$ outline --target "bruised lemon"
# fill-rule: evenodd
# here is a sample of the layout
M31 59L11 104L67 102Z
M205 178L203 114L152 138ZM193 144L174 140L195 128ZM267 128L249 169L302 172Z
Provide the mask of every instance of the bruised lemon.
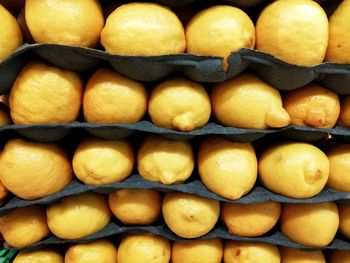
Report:
M198 169L201 180L209 190L225 198L233 200L237 199L248 193L253 187L257 178L257 160L254 148L251 144L234 142L218 137L213 137L207 139L200 144L198 155Z
M139 148L137 156L137 164L140 175L147 180L156 182L160 182L167 185L177 183L181 183L187 180L192 174L194 167L194 155L191 144L186 141L175 141L166 139L158 136L150 136L145 139Z
M329 263L350 263L350 250L331 250L329 259Z
M97 232L104 228L109 222L111 218L111 212L108 205L107 198L104 196L99 194L88 192L90 193L85 193L75 196L66 197L55 203L48 206L46 213L47 213L47 222L50 229L53 234L62 239L77 239L82 238Z
M329 38L328 47L326 55L326 61L330 62L339 63L350 63L350 19L349 15L350 9L350 0L343 0L339 5L335 11L334 11L329 20Z
M95 138L88 138L81 142L75 151L72 162L75 175L84 183L90 185L100 185L122 181L130 175L133 169L134 163L134 152L131 143L125 140L117 140L111 141Z
M18 208L1 217L0 218L0 231L3 237L7 243L11 246L15 248L22 248L33 244L41 240L45 237L50 233L46 220L45 208L38 206L30 206L22 208Z
M288 248L284 247L279 247L279 251L281 258L281 263L326 263L326 261L322 251L308 251L297 249Z
M235 78L215 85L211 92L211 101L213 113L217 120L223 125L240 128L266 129L269 128L278 128L286 126L290 124L290 118L287 112L283 109L281 96L278 90L270 86L252 74L245 73Z
M0 4L0 62L10 55L13 51L23 43L23 39L21 31L19 26L16 20L7 9Z
M29 29L35 41L39 43L60 44L74 46L93 47L97 45L99 41L100 33L104 25L104 19L102 9L98 0L86 0L82 1L70 0L52 0L48 1L36 0L27 0L25 6L25 18Z
M350 205L346 203L340 203L338 204L339 216L339 232L345 236L346 238L350 239Z
M117 249L113 243L109 241L104 239L93 241L88 243L74 244L69 247L65 255L65 263L94 263L98 262L107 263L117 263Z
M109 194L109 206L116 218L126 225L151 225L160 217L161 213L162 199L160 194L158 191L149 189L121 189Z
M109 68L103 68L96 71L89 80L86 86L83 99L83 109L85 120L89 122L100 123L114 123L118 124L135 123L141 120L147 111L147 105L148 95L144 86L140 83L127 78Z
M337 94L316 84L308 84L310 85L285 93L283 97L283 104L291 119L291 125L306 125L319 128L332 128L337 122L340 112L340 102Z
M253 22L245 12L238 8L226 5L218 5L206 9L196 14L188 23L186 29L187 51L189 53L193 53L202 55L219 56L224 58L224 67L226 70L228 66L227 57L233 52L239 51L242 48L254 48L255 44L255 28Z
M133 235L128 235L123 238L120 243L118 250L117 263L148 263L150 262L155 263L167 263L170 261L171 247L170 243L167 239L151 234L137 234Z
M58 145L51 143L44 143L27 141L22 139L11 139L6 144L0 156L0 179L3 185L10 191L20 198L30 200L40 198L57 192L64 188L72 179L73 173L70 161L66 153Z
M350 168L350 145L346 144L339 144L332 147L327 152L327 156L329 160L330 166L330 170L329 177L327 182L327 186L333 189L340 191L346 192L350 192L350 179L347 172Z
M11 120L10 115L8 109L8 108L0 103L0 127L11 123Z
M240 236L249 237L255 237L263 235L272 229L276 224L280 216L281 211L281 207L280 203L272 201L261 202L263 203L253 204L245 204L227 203L223 203L221 207L221 218L228 230L231 234Z
M113 54L130 55L162 55L179 53L183 53L186 47L186 43L184 29L182 24L176 15L170 9L155 3L146 3L137 2L125 4L119 7L107 17L106 24L101 33L101 43L108 52Z
M327 203L291 204L283 204L280 222L280 229L287 237L294 241L307 246L318 247L325 247L333 241L339 225L339 218L337 205L332 202L325 202Z
M340 113L338 121L338 124L346 127L350 127L350 96L347 96L341 101L340 106Z
M155 87L152 92L149 101L148 111L153 123L161 127L183 131L190 131L203 126L209 121L211 111L210 98L203 86L199 84L184 78L173 78L162 82Z
M191 194L175 192L165 194L163 201L162 208L163 216L166 223L172 232L183 238L196 238L207 234L215 225L219 217L220 211L220 205L218 201L212 200Z
M27 251L21 251L15 258L13 262L14 263L44 263L48 262L53 263L64 263L64 259L60 252L54 249L40 249L42 250L31 251L25 252Z
M311 144L298 142L288 142L273 146L272 146L263 152L259 161L259 176L260 180L265 187L274 192L292 198L310 198L320 193L326 184L329 176L330 166L327 156L319 149Z
M30 62L23 68L12 86L9 99L10 111L12 119L15 124L37 124L60 123L66 123L75 121L79 114L82 101L83 89L83 81L77 73L55 67L39 62Z
M284 0L282 1L275 1L266 7L261 13L257 21L256 28L256 47L257 49L273 55L289 63L306 66L312 66L323 62L325 56L328 43L328 19L326 13L319 4L311 0Z
M194 240L186 242L173 242L171 254L171 262L174 263L204 263L202 262L211 263L221 263L223 255L223 245L221 239L217 238L212 239L204 240Z
M248 242L226 241L224 248L224 263L234 263L238 262L251 263L280 263L281 261L278 249L277 247L272 245L261 243Z

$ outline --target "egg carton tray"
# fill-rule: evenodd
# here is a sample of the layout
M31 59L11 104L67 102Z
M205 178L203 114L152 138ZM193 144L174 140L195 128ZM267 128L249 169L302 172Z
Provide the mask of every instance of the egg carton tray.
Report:
M112 222L102 230L85 238L76 240L63 240L53 236L51 236L39 242L24 248L24 250L34 250L43 248L52 245L59 245L61 246L73 243L80 243L89 242L97 239L120 236L124 234L147 233L151 233L168 239L172 241L185 242L191 241L191 239L186 239L176 236L166 225L152 226L142 226L132 227L120 226L117 224ZM308 250L331 249L350 250L350 243L344 240L338 238L334 239L332 243L326 247L318 248L306 246L295 242L286 237L283 233L276 231L264 236L252 238L231 235L223 226L217 225L214 229L207 234L197 239L205 239L220 238L226 240L249 242L254 242L265 243L274 245L299 249ZM6 247L10 248L7 244Z
M222 67L223 58L190 54L180 54L157 56L129 56L113 55L101 50L52 44L24 44L0 64L0 94L8 94L14 81L24 65L30 60L40 58L58 67L75 71L82 72L94 69L102 63L107 63L120 73L135 80L148 82L159 80L173 73L180 73L195 81L217 83L233 78L248 69L254 72L277 89L285 91L297 89L311 82L315 81L339 94L350 95L350 64L339 64L325 63L312 67L306 67L289 64L271 55L253 49L242 49L229 57L229 67L226 72Z

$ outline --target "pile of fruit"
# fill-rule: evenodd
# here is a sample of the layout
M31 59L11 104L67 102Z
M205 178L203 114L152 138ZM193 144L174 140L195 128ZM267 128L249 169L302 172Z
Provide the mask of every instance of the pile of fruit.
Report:
M248 68L233 78L217 83L200 83L178 72L170 72L166 78L146 83L123 75L105 62L90 70L73 71L53 64L34 53L28 53L24 64L15 58L28 46L46 45L53 49L70 46L123 58L126 68L139 58L160 59L165 69L169 55L185 53L194 54L193 58L222 57L222 70L233 70L230 55L243 49L255 49L300 70L327 65L327 74L333 74L343 81L350 79L350 0L330 1L296 0L265 1L243 10L232 5L198 1L180 8L173 8L153 2L78 0L0 0L0 72L17 73L8 94L2 94L0 106L0 232L8 248L18 249L14 263L91 263L169 263L350 263L350 257L350 185L350 137L343 134L350 134L350 89L339 94L325 85L313 82L293 90L283 91L259 76L259 69ZM258 140L242 138L235 134L219 135L212 124L248 134L261 130L271 131L297 125L298 141L271 135ZM58 126L68 130L73 125L82 123L92 126L106 136L75 130L62 140L54 141L39 135L28 138L20 130L34 128L42 133ZM322 138L303 138L303 128L319 130L334 135L338 129L346 132L336 136L328 135ZM179 134L193 133L192 139L182 140L155 134L154 126L164 132L175 131ZM130 136L114 134L112 128L141 124L139 130ZM256 189L263 189L264 195L258 195ZM265 62L272 72L277 69ZM195 135L201 128L206 134Z

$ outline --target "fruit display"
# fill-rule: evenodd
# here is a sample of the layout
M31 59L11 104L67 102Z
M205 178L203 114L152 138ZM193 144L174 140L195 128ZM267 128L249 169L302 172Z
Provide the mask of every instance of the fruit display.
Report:
M188 0L152 0L148 2L92 0L81 1L71 0L0 0L0 237L4 240L5 252L15 250L16 256L5 262L24 263L50 262L55 263L236 263L337 263L350 262L350 181L348 177L350 166L350 62L349 19L350 1L276 0L227 0L223 2Z

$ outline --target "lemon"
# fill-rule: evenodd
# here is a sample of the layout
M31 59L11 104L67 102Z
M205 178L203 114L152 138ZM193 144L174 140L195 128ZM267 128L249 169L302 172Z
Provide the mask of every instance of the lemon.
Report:
M95 138L88 138L81 142L75 151L72 162L75 175L84 183L90 185L100 185L122 181L130 175L133 169L134 163L134 152L131 143L125 140L117 140L111 141Z
M153 123L161 127L183 131L190 131L203 126L209 121L211 111L210 98L203 86L199 84L184 78L172 78L164 81L157 85L153 90L150 97L148 111Z
M346 144L339 144L332 147L328 150L327 155L330 165L330 170L329 177L327 182L327 186L334 189L339 191L350 192L350 180L347 172L350 168L350 145Z
M341 101L340 106L340 113L338 121L338 124L346 127L350 127L350 96L347 96Z
M47 226L45 210L39 206L30 206L23 208L18 208L1 217L0 218L0 231L3 237L7 243L11 246L15 248L22 248L33 244L41 240L45 237L50 233L48 226Z
M82 1L70 0L52 0L48 1L34 0L27 0L25 6L25 18L29 29L35 41L41 43L59 44L75 46L92 47L96 46L99 41L100 33L104 25L104 19L102 9L98 0L86 0Z
M207 139L200 144L198 155L198 169L200 177L202 181L208 189L221 196L232 200L237 199L248 193L253 187L257 178L257 160L254 149L250 143L240 143L234 142L218 137L212 137Z
M350 239L350 208L349 204L345 203L340 203L338 204L339 216L339 232L347 238Z
M182 183L190 177L194 168L194 155L191 144L186 141L174 141L165 139L165 138L153 136L148 136L139 147L137 158L137 164L140 175L147 180L156 182L160 182L167 185L177 183Z
M280 229L287 237L294 241L307 246L318 247L322 247L326 246L333 241L339 225L339 218L337 205L332 202L325 202L327 203L305 204L283 204L280 222Z
M286 126L290 123L290 118L287 112L283 109L281 96L278 90L270 86L252 74L244 73L235 78L215 85L211 92L211 101L213 114L220 123L226 126L242 128L267 129L268 128L278 128Z
M279 250L281 258L281 263L326 263L326 261L322 251L307 251L296 249L281 247Z
M98 240L87 243L75 244L70 246L67 251L65 255L65 263L98 263L96 262L103 263L117 263L117 250L114 244L110 241L103 239Z
M220 211L220 205L218 201L212 200L191 194L176 192L166 193L163 200L162 209L163 215L165 222L172 232L183 238L196 238L207 234L215 225L219 217Z
M40 198L57 192L64 188L71 180L73 176L70 160L67 155L58 145L51 143L44 143L27 141L20 139L11 139L6 144L0 156L0 179L2 183L6 188L17 196L21 198L30 200Z
M39 250L26 252L24 251L19 252L19 253L14 260L13 263L45 263L49 262L52 263L64 263L64 259L62 255L56 250L52 249L43 249Z
M260 180L265 187L274 192L292 198L309 198L320 193L326 184L329 176L330 166L327 156L319 149L311 144L298 142L285 142L271 147L264 151L260 157L259 164L259 176Z
M186 28L187 52L203 55L219 56L224 58L224 64L223 65L226 70L228 66L227 58L231 53L238 51L242 48L254 48L255 44L255 28L253 23L247 14L238 8L226 5L217 5L203 10L195 15L189 22Z
M178 18L170 9L158 4L152 3L146 3L136 2L126 4L121 6L111 13L107 19L106 24L101 33L101 43L108 52L113 54L130 55L162 55L180 53L184 53L186 46L186 40L183 26Z
M140 83L127 78L121 75L109 68L103 68L96 71L89 80L86 86L83 101L83 108L85 120L89 122L100 123L114 123L118 124L129 123L136 123L142 119L147 110L147 105L148 95L144 86Z
M23 68L12 86L9 99L10 111L12 119L15 124L32 124L55 123L63 123L72 122L76 120L79 114L82 100L83 86L82 80L77 73L70 71L61 69L39 62L30 62Z
M329 259L329 263L350 263L350 250L331 250Z
M245 242L227 241L224 247L224 263L234 263L238 262L247 263L280 263L280 257L279 252L277 247L272 245L260 243L249 242Z
M19 26L16 20L11 14L9 11L7 11L0 3L0 62L10 55L15 49L21 45L22 45L23 41L22 34Z
M203 240L194 240L187 242L173 242L172 249L171 258L171 262L174 263L221 263L223 255L223 246L222 242L218 237L213 239Z
M263 235L272 229L276 224L280 216L281 211L281 207L280 203L272 201L266 201L266 202L255 204L245 204L227 203L223 203L221 207L221 218L224 223L231 234L240 236L249 237L255 237Z
M257 21L256 28L256 47L257 49L273 55L289 63L306 66L312 66L323 62L325 56L328 43L328 19L326 14L319 4L311 0L284 0L282 1L275 1L264 9L261 13Z
M158 191L149 189L121 189L109 194L109 204L110 208L113 213L123 224L128 225L150 225L156 221L160 217L161 213L162 199L160 194Z
M106 197L102 195L94 193L84 193L79 195L66 197L55 203L48 206L46 213L47 213L47 222L51 232L61 239L75 239L82 238L99 231L105 227L109 222L111 218L111 214Z
M120 243L118 250L117 263L148 263L150 262L155 263L168 263L170 259L170 255L171 251L170 243L167 239L151 234L136 234L134 235L128 235L123 238Z
M302 88L292 91L286 93L283 98L283 104L291 119L291 125L306 125L319 128L332 128L337 122L340 112L340 102L337 94L316 84L310 84Z
M0 127L11 123L11 120L9 112L6 106L5 106L0 103Z
M329 20L329 38L328 47L326 55L326 61L330 62L339 63L350 63L350 19L348 15L350 11L350 0L343 0L340 4L336 10L334 11Z

